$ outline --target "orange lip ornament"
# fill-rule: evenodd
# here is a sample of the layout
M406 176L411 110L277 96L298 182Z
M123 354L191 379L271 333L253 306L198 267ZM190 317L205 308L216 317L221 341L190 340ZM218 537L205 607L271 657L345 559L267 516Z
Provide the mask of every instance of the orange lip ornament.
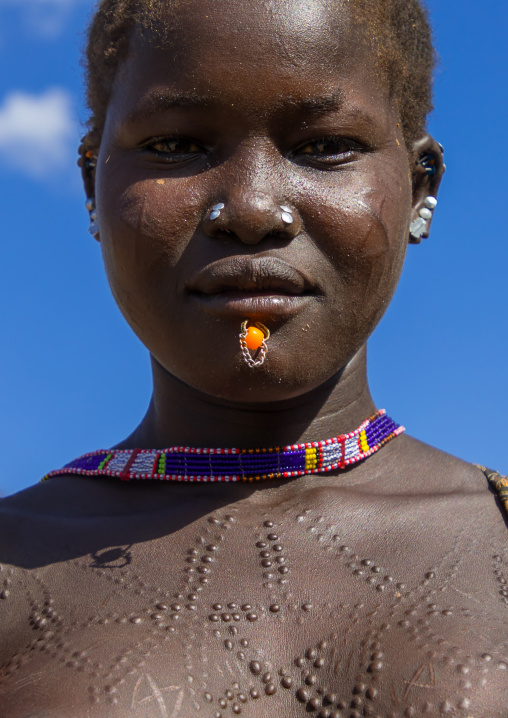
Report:
M248 319L241 324L240 344L243 357L246 363L251 367L261 366L265 360L267 352L267 347L266 342L270 336L270 331L266 326L259 322L255 322L248 326ZM253 351L254 356L250 355Z

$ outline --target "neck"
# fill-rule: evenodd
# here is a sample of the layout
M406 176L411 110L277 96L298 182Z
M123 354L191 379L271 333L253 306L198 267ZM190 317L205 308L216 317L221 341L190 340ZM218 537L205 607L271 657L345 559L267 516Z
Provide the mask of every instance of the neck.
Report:
M231 447L252 448L326 439L355 429L376 410L369 391L366 373L366 351L363 347L346 367L320 387L299 397L270 404L237 404L206 395L182 383L163 369L156 361L152 360L154 391L148 412L139 426L118 448L165 448L173 445L211 447Z

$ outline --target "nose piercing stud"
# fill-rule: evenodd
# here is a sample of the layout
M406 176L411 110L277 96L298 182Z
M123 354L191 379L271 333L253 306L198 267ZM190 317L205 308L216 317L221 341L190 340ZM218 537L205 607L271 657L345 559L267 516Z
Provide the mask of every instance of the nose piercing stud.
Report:
M252 368L263 364L265 360L267 352L267 347L266 343L270 336L270 331L266 326L259 322L255 322L248 326L248 319L241 324L241 332L239 336L241 349L243 357L248 366ZM250 355L253 351L254 356Z
M282 211L281 217L282 221L286 224L291 224L293 221L293 217L291 208L283 205L284 206L279 206Z
M224 209L225 205L223 202L221 202L214 205L211 210L209 218L210 220L214 220L218 218L221 214L221 210Z
M411 241L414 243L419 243L423 235L427 229L427 221L431 219L434 211L437 205L437 201L435 197L431 196L427 196L424 201L424 207L419 212L419 217L412 222L410 226L410 231Z
M89 231L91 235L97 238L99 234L99 230L98 226L96 222L97 218L97 213L94 198L88 198L85 203L85 206L89 213L90 220Z

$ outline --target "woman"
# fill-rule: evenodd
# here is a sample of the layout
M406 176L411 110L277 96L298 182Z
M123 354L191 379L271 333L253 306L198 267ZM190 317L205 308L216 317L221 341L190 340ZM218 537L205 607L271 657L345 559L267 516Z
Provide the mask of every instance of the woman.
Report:
M110 285L123 314L152 355L154 390L149 411L137 429L117 447L86 456L2 504L1 701L4 718L88 716L305 716L505 716L507 692L505 521L481 470L412 439L376 409L367 386L365 344L393 295L408 244L428 235L444 166L441 146L423 130L430 103L431 44L425 16L417 2L259 2L192 0L182 3L127 3L103 1L90 32L88 80L92 119L81 153L92 233L100 241Z

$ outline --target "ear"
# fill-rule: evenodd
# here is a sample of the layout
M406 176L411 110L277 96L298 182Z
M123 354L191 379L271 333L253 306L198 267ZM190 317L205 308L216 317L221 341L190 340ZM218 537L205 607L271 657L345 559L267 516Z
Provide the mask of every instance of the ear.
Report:
M412 156L413 160L412 176L413 196L409 243L420 243L421 239L429 236L435 204L432 198L436 199L441 181L446 168L443 161L444 148L429 135L425 134L414 143Z
M90 225L89 230L93 237L98 241L100 240L95 219L96 215L95 208L95 172L97 157L97 153L92 150L88 149L86 143L87 137L84 137L79 149L80 156L78 163L81 169L83 185L85 190L86 200L85 206L90 216ZM95 218L93 215L95 212Z

